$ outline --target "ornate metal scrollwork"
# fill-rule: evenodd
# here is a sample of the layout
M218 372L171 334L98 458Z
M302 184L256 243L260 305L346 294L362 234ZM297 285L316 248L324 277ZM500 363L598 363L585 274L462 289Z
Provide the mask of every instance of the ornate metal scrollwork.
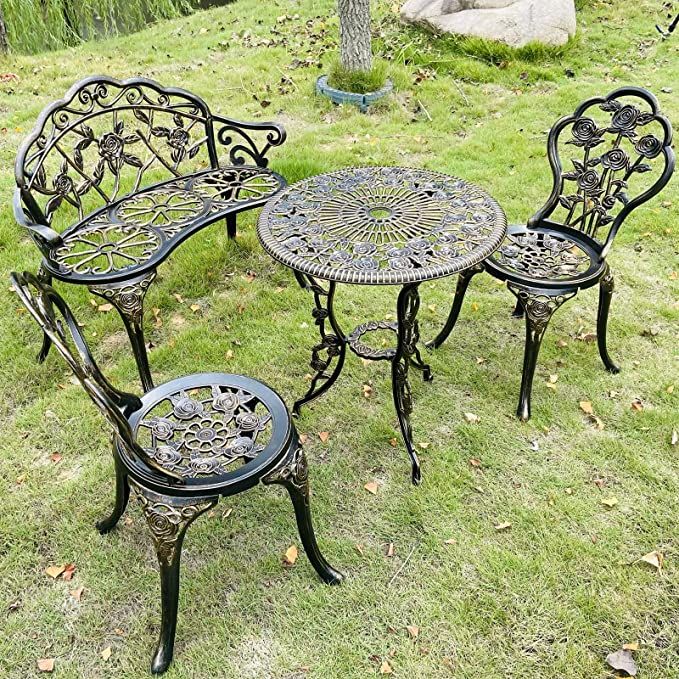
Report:
M398 332L398 325L396 322L378 321L369 321L355 328L350 334L347 339L350 347L354 353L360 357L370 360L392 360L396 352L395 348L379 349L369 346L360 340L366 333L383 330Z
M291 449L287 455L281 460L275 468L262 478L263 484L279 484L287 486L292 486L303 494L308 501L309 490L308 471L308 465L306 456L300 444Z
M505 269L537 279L561 280L575 277L589 268L591 261L589 255L568 237L560 234L527 230L519 233L510 233L502 245L490 258Z
M532 331L541 336L544 332L549 321L554 312L565 302L577 294L577 290L557 292L550 294L543 290L532 290L513 283L508 283L508 288L517 298L521 304L526 314L527 320Z
M498 246L506 232L506 220L497 203L479 188L454 177L424 170L374 167L348 169L313 177L288 187L266 205L259 222L258 233L264 248L276 259L300 272L338 282L380 284L398 284L435 278L462 270L484 259Z
M603 291L611 294L614 290L614 277L611 270L607 267L605 272L599 281L600 286Z
M146 292L156 277L156 271L139 278L120 284L111 284L104 286L90 286L90 291L108 300L128 318L133 322L137 323L141 323L143 314L143 303Z
M177 498L159 495L142 487L133 481L129 481L140 503L146 520L152 534L153 541L159 561L168 565L174 561L178 547L188 526L199 516L214 506L218 502L218 497L202 498Z

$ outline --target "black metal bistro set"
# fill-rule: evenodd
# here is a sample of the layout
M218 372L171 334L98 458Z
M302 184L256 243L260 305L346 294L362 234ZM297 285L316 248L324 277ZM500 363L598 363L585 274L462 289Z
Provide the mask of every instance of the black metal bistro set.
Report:
M262 484L281 484L289 491L306 555L325 583L339 583L343 576L326 561L317 545L311 521L307 462L290 413L278 393L262 382L238 374L196 373L154 386L143 333L143 301L159 267L182 242L204 228L224 219L230 239L236 237L237 214L263 206L256 232L266 253L293 271L298 283L313 296L313 316L320 340L311 349L312 378L308 391L294 403L292 413L330 389L342 370L348 349L363 359L390 362L394 405L416 485L421 481L420 465L412 442L410 369L432 378L421 347L418 314L421 282L458 274L452 309L440 333L426 346L440 348L454 328L470 279L484 270L504 282L517 299L514 315L525 316L526 338L518 417L529 419L532 382L542 338L553 312L580 290L599 284L598 347L606 370L618 372L605 343L614 280L606 259L617 231L632 210L661 191L673 172L672 130L652 94L638 87L625 87L588 100L550 129L547 148L554 181L548 201L525 224L508 226L502 208L487 192L461 179L424 169L385 167L350 168L312 177L288 186L283 177L267 168L269 150L285 142L285 130L275 123L245 123L213 114L201 97L142 78L121 81L98 75L79 82L60 100L47 107L17 154L14 213L43 256L37 273L11 274L13 288L44 334L39 360L44 362L52 346L60 353L112 428L116 484L115 508L97 527L102 534L112 530L122 516L133 488L149 526L160 566L162 607L160 639L151 664L153 673L165 672L172 659L177 616L181 548L187 527L219 500ZM139 396L116 389L99 370L75 317L54 286L82 284L117 308L127 331L144 392ZM340 324L333 305L337 284L400 286L395 321L368 321L347 333ZM395 346L375 348L368 339L372 331L393 331Z

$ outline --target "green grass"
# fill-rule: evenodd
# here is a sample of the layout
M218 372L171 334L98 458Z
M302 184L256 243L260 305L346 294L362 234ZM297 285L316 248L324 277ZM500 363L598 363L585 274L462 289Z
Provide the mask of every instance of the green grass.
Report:
M509 317L513 296L489 277L474 278L455 334L442 350L427 353L436 377L430 385L414 379L414 430L423 461L424 484L411 488L405 451L388 443L397 433L386 364L363 365L350 356L341 382L303 414L298 427L307 434L317 534L327 557L349 575L340 589L321 586L302 553L292 569L280 566L281 555L297 539L291 507L280 489L258 489L224 502L190 529L185 545L176 660L167 677L362 679L377 675L386 658L398 677L418 679L587 679L612 677L603 660L623 643L639 641L640 679L679 678L679 548L678 539L679 449L669 441L677 422L677 205L676 179L661 196L638 209L623 227L609 259L617 282L610 323L610 350L624 370L615 377L604 372L594 345L575 338L595 328L596 292L586 291L560 309L548 329L535 378L533 420L523 425L514 418L520 375L524 325ZM313 96L313 82L336 54L337 21L332 0L277 3L273 12L254 0L241 0L234 5L158 24L141 33L48 54L6 59L0 67L21 79L0 85L0 271L37 269L38 252L13 221L10 204L15 151L43 107L86 74L144 75L197 91L221 112L245 119L277 119L287 125L289 140L272 154L274 168L292 180L348 165L402 164L455 173L483 185L500 200L511 221L525 221L551 189L544 142L550 125L584 98L629 82L650 87L675 125L679 119L677 40L660 41L653 24L663 18L657 1L582 3L576 40L560 51L479 51L463 41L431 42L421 31L400 26L389 2L376 7L376 56L388 58L396 90L389 102L365 115ZM104 423L55 355L42 367L33 362L41 338L4 283L0 288L0 503L0 677L33 677L38 657L56 657L55 677L140 677L146 674L159 622L158 580L151 544L137 506L113 534L100 538L92 525L111 508L113 470ZM147 320L151 364L158 382L199 370L239 371L266 380L291 401L305 389L310 346L316 341L308 297L258 246L252 214L241 220L239 240L229 243L221 225L206 230L175 252L149 294L147 307L159 309L160 327ZM62 286L107 374L122 388L137 389L134 365L118 317L92 309L87 291ZM345 327L394 313L395 290L342 287L336 303ZM422 334L431 338L447 313L454 279L422 285ZM71 583L47 577L44 568L70 561L78 566ZM666 555L662 575L634 561L655 548ZM606 428L594 429L578 408L589 399ZM375 497L362 488L376 478L381 485ZM78 586L86 587L80 604L68 595ZM620 504L609 511L600 501L612 495ZM408 638L406 624L420 627L418 640ZM555 391L546 386L549 374L559 374ZM494 524L511 521L511 530L497 533ZM478 425L465 422L465 411L479 415ZM645 404L640 413L629 407L636 397ZM374 387L370 400L362 395L366 381ZM108 662L99 653L110 645L113 652ZM264 111L253 95L272 102ZM384 557L391 541L396 555Z
M374 92L380 89L385 85L387 74L387 64L382 60L374 62L372 68L368 71L358 71L345 68L337 58L331 65L329 71L328 83L330 86L343 91L362 94Z

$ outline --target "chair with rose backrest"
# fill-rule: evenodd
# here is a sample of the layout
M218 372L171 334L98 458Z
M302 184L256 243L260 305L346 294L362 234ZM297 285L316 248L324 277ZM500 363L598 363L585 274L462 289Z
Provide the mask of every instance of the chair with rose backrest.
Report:
M286 406L276 392L257 380L234 374L206 373L177 378L146 392L141 398L114 388L96 366L72 312L54 289L30 273L11 274L12 286L49 341L55 346L113 429L113 454L116 471L116 501L112 515L96 524L102 534L114 528L125 510L131 487L139 499L153 539L160 567L162 611L160 637L151 668L154 673L164 673L172 660L178 605L180 555L186 529L198 516L214 506L221 496L232 496L262 483L284 485L293 503L300 536L310 562L325 583L337 584L343 576L328 564L318 548L311 521L307 462Z
M606 259L619 228L631 211L655 195L667 184L673 172L675 160L672 148L672 130L668 119L661 114L655 97L641 87L621 87L604 97L594 97L582 103L573 114L561 118L549 132L548 155L553 175L553 190L544 206L524 225L510 225L507 238L499 250L482 264L459 275L451 311L444 327L427 346L437 348L445 341L456 323L469 282L474 275L484 270L504 282L518 300L513 316L525 316L526 336L522 379L517 416L524 421L529 419L531 390L539 349L548 323L555 310L581 290L599 284L599 302L597 322L597 338L600 355L607 370L616 373L620 370L610 357L607 348L607 322L615 282ZM564 168L566 157L572 166Z
M259 207L285 184L283 177L267 169L269 149L285 142L285 129L274 123L245 123L214 114L200 97L184 90L164 87L145 77L119 81L107 76L91 76L74 85L63 98L47 106L19 150L15 165L16 190L13 210L18 223L26 228L43 255L40 278L84 285L114 306L123 318L145 392L153 387L143 335L143 300L159 266L179 244L204 227L225 218L229 238L235 237L237 213ZM220 148L229 153L225 162L220 162ZM43 360L50 346L46 339L41 356Z

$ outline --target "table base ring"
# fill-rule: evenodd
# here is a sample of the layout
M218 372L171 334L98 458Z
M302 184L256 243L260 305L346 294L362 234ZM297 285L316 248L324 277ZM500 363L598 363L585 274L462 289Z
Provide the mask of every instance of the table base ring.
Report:
M361 342L361 338L367 333L382 330L388 330L398 334L398 323L385 321L369 321L356 327L347 338L350 349L359 357L369 360L392 360L396 354L396 348L377 349Z

